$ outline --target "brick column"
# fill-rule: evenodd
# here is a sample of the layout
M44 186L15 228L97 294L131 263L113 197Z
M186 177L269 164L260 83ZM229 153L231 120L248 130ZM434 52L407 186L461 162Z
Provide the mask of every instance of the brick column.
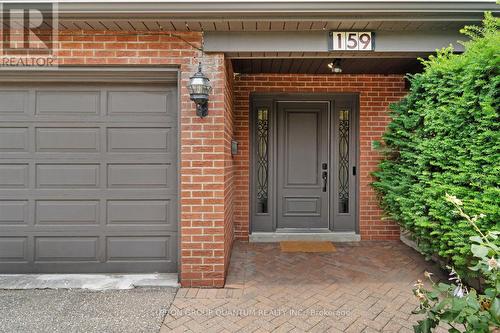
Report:
M232 179L231 156L228 150L232 133L232 98L226 78L226 64L223 54L205 55L202 61L204 73L210 78L213 89L209 103L209 114L204 120L196 116L194 103L190 101L186 86L197 65L196 59L190 64L181 66L181 171L181 184L180 188L181 204L181 284L185 287L223 287L232 243L232 204L231 185Z

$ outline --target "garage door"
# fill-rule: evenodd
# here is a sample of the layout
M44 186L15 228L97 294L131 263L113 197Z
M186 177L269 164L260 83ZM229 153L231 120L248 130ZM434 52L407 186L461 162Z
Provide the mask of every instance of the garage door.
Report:
M63 82L15 85L0 84L0 272L19 273L30 272L175 272L177 268L177 97L176 86L165 84L86 83Z

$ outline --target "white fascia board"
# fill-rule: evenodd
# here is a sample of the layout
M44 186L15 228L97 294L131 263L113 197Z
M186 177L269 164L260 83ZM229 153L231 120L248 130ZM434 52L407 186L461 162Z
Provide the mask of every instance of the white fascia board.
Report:
M439 1L417 0L408 1L380 0L320 1L322 0L308 1L279 0L271 1L246 1L224 0L214 1L209 0L201 1L186 0L182 1L154 0L145 1L135 0L122 1L114 0L58 0L60 17L81 17L87 15L91 17L108 17L129 15L129 18L150 16L194 17L207 19L216 18L237 18L242 19L259 16L266 17L277 17L281 19L304 16L328 19L332 15L386 15L390 17L407 15L408 20L414 15L432 14L437 16L452 17L458 14L462 15L466 14L470 17L480 17L484 11L491 11L498 12L499 7L494 0L463 1L458 0L450 1L443 0ZM46 0L32 0L29 2L46 2ZM3 3L20 1L4 0Z

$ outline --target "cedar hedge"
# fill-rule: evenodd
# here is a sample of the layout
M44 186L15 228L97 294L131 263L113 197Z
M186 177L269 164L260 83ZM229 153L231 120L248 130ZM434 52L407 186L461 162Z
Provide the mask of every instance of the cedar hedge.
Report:
M478 224L483 231L500 230L500 120L499 112L500 92L500 42L499 19L487 13L482 27L467 27L461 31L471 38L464 44L466 51L462 54L455 54L451 47L440 51L423 62L424 72L407 77L411 84L410 92L402 101L391 106L392 121L378 146L384 157L374 175L377 180L372 184L379 193L382 207L390 219L397 221L403 229L408 230L418 242L420 250L428 256L437 255L456 268L458 272L464 273L466 267L472 264L469 237L475 235L470 225L454 213L452 207L445 199L446 192L463 200L465 210L477 215L484 213L487 217L479 219Z

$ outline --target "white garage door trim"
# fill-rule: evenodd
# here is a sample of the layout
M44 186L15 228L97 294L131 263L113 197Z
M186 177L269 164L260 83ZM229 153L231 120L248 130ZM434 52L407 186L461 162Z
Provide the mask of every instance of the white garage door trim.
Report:
M51 153L48 150L42 161L38 160L39 152L43 147L35 148L36 134L42 135L44 133L39 133L44 127L49 128L48 135L56 130L56 126L71 128L81 129L94 124L96 128L100 127L96 135L107 138L104 143L100 143L102 150L93 158L102 159L100 163L95 163L93 170L92 163L87 163L87 169L88 177L100 172L99 180L106 183L105 187L100 189L96 188L97 191L101 189L106 193L116 192L120 198L125 200L129 198L129 194L125 194L125 192L132 192L130 199L134 197L133 190L145 193L136 197L136 199L142 199L150 195L157 199L161 199L161 193L166 193L161 186L153 182L151 186L137 186L133 189L134 186L124 186L119 184L120 180L116 180L116 184L109 181L113 179L106 177L112 175L110 167L114 162L116 167L120 167L120 158L122 158L125 164L121 166L124 172L121 177L123 177L128 172L134 172L130 167L125 165L131 161L136 162L141 158L134 157L133 150L128 149L130 155L124 154L117 154L111 158L110 154L105 154L112 151L108 137L113 131L112 127L128 126L132 127L137 126L139 129L132 129L132 132L121 136L120 141L124 142L132 137L136 134L140 137L139 128L142 126L146 128L162 127L157 125L169 117L161 116L155 118L154 112L140 115L131 113L117 113L117 118L113 119L112 115L108 114L108 109L110 92L119 88L118 90L132 91L140 87L140 90L149 90L154 91L159 89L163 91L165 87L172 95L170 100L175 100L174 104L175 119L175 123L171 123L175 128L171 135L175 135L175 147L172 147L172 153L175 149L175 157L171 160L175 166L175 173L176 184L171 184L176 187L174 188L176 207L171 207L175 212L175 225L177 241L175 243L175 257L168 265L168 269L158 268L158 263L144 261L142 266L133 263L127 264L127 258L123 259L120 253L113 253L107 250L100 256L105 256L106 266L100 262L86 261L85 258L79 258L76 262L66 258L51 258L54 245L47 242L44 251L48 258L39 257L39 265L34 262L23 264L22 259L20 263L18 258L9 258L8 254L4 252L4 259L0 253L0 272L100 272L144 272L153 270L156 271L176 271L179 260L178 238L179 202L178 198L179 178L176 171L179 170L179 125L180 118L178 110L180 104L178 90L178 71L176 68L142 68L134 67L130 68L106 67L88 67L84 68L80 67L68 67L57 70L37 71L28 70L24 71L20 70L12 71L0 70L0 85L7 89L14 90L15 88L32 87L32 91L28 97L27 106L32 108L31 114L19 115L15 113L6 113L0 116L0 126L8 131L12 131L8 128L20 128L24 126L27 128L28 140L34 142L30 142L31 150L24 154L16 154L7 150L0 152L0 163L16 165L28 164L28 175L30 183L30 188L34 191L27 196L27 202L28 206L26 209L22 207L10 207L11 213L18 208L28 215L28 220L34 225L37 220L41 218L40 216L35 216L35 206L44 204L43 199L37 198L37 194L32 193L46 193L41 197L45 199L49 197L64 201L66 193L71 200L72 191L77 191L71 186L56 186L56 188L51 188L50 181L46 184L42 184L43 180L43 164L50 164L51 158L58 159L61 164L70 164L72 158L83 164L84 160L73 151L66 156L60 155L56 152ZM40 103L37 96L37 89L44 90L54 90L49 87L54 87L60 90L71 89L73 86L75 90L90 91L95 91L100 89L105 92L100 99L96 100L102 107L101 113L95 114L87 113L76 115L70 115L66 113L55 115L57 112L50 110L43 116L43 112L37 113ZM87 200L87 205L100 200L101 219L99 223L107 224L109 219L108 212L110 208L108 203L114 200L107 200L106 195L94 198L80 194L78 195ZM18 188L17 195L15 186L8 186L0 189L3 199L18 199L23 196L23 191ZM161 154L150 157L152 158L150 167L158 170L149 170L152 173L164 174L165 170L161 169L161 161L153 161L159 157L169 155L170 153ZM35 244L35 240L31 240L31 247L37 245L43 248L43 237L39 237L39 243ZM25 258L34 258L34 254L29 253L34 250L26 247ZM75 252L78 248L78 243L68 245L69 252ZM81 241L82 251L88 251L92 246L85 246L85 239ZM144 235L149 234L153 240L155 233L153 228L145 231ZM159 252L163 249L162 240L160 236L157 240ZM50 172L54 173L54 168L47 168L46 178L50 179ZM51 233L50 228L43 235L47 237L51 237L58 233ZM79 236L85 235L85 227L79 226L80 230ZM110 241L112 237L103 237L107 240L99 240L101 243ZM126 247L121 245L122 250L134 246L127 243ZM29 158L30 151L33 154L32 161L27 161ZM109 260L113 255L116 255L117 261ZM71 170L60 170L61 173L68 172L71 174ZM151 202L144 202L144 207L153 203ZM8 211L4 208L4 217L8 215ZM158 135L168 135L159 130ZM74 209L76 214L77 210L83 207L69 208ZM89 259L95 254L88 252ZM45 96L46 100L50 100L50 94ZM6 197L8 193L12 193L12 198ZM90 235L87 240L90 244L92 240ZM123 123L115 126L114 121ZM129 124L135 124L135 121L141 124L131 126ZM0 204L0 217L2 216L2 208ZM151 149L152 152L162 150L158 149ZM44 212L50 212L50 206ZM136 249L137 253L141 253L141 249ZM71 258L72 253L68 253L68 258ZM164 185L165 189L172 185ZM35 90L35 83L39 86ZM0 228L2 226L2 222L0 218ZM54 190L53 194L46 195ZM4 220L8 222L9 218L5 218ZM47 81L47 87L43 86ZM128 94L122 94L123 98ZM118 144L117 148L120 144L120 142L112 144ZM64 248L64 240L61 244ZM54 178L58 176L53 173ZM39 189L45 187L41 192ZM50 200L46 200L50 205ZM163 213L158 211L158 215ZM9 235L4 233L4 237ZM32 125L27 126L28 122ZM113 235L108 233L107 236ZM0 99L0 107L2 102ZM170 117L170 121L174 121ZM74 134L78 134L77 130ZM43 212L42 208L39 212ZM99 251L103 251L102 247ZM47 140L52 140L47 137ZM78 204L83 204L83 201ZM106 210L106 213L101 211ZM63 208L66 209L70 206Z

